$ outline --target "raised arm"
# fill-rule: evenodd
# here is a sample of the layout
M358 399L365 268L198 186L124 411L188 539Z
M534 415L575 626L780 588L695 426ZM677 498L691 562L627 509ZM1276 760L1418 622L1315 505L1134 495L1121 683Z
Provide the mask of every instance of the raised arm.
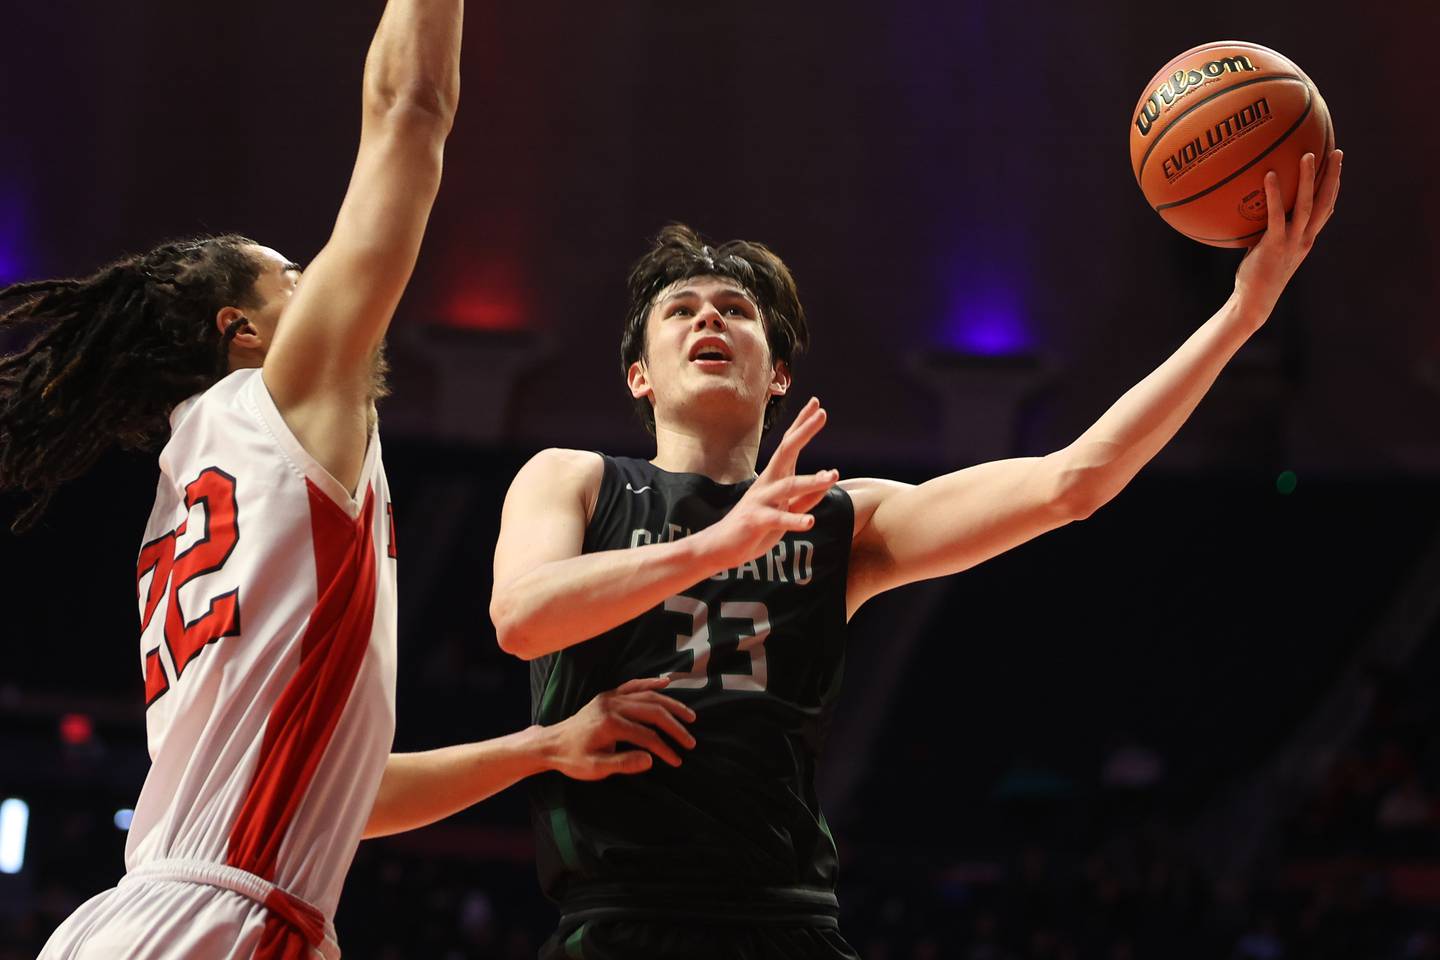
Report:
M443 145L453 122L459 94L459 61L463 0L389 0L368 53L364 72L360 145L350 183L330 239L303 274L290 305L285 308L264 362L263 378L288 426L311 454L343 484L353 490L366 454L376 354L414 265L441 177Z
M1266 234L1241 262L1234 291L1227 303L1158 368L1128 392L1070 446L1044 457L998 461L962 470L916 486L872 480L852 480L842 484L853 496L857 518L847 597L851 614L872 596L902 584L958 572L1074 520L1083 519L1113 498L1178 431L1234 354L1268 318L1279 297L1333 211L1339 187L1342 154L1336 150L1319 191L1315 193L1315 156L1303 157L1298 200L1288 223L1274 172L1265 177L1269 222Z
M494 562L494 583L490 611L501 648L524 659L533 659L599 635L648 611L669 597L715 573L766 554L787 532L810 529L815 519L808 513L838 478L832 471L795 476L798 452L824 425L825 413L812 398L785 435L767 467L747 493L722 521L692 536L672 542L582 554L584 536L601 482L602 462L597 454L564 450L541 451L517 475L506 497Z

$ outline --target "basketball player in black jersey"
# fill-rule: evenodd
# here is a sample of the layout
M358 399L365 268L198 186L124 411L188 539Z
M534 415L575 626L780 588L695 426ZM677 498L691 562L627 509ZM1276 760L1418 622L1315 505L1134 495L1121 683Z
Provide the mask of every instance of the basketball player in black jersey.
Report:
M1231 357L1262 324L1335 207L1341 164L1337 151L1316 194L1314 155L1301 160L1300 200L1287 223L1274 173L1265 179L1270 218L1266 236L1240 263L1233 295L1175 354L1125 395L1075 442L1051 455L981 464L915 486L878 479L839 480L836 471L797 474L797 458L827 418L816 399L805 405L757 477L759 440L791 386L791 364L809 336L795 286L783 262L762 245L738 241L712 248L686 227L668 227L630 275L631 306L621 351L629 387L657 440L650 462L555 448L541 452L519 472L507 496L497 549L491 611L502 648L532 662L533 720L548 724L579 709L595 694L631 677L670 676L669 693L690 703L699 718L670 745L637 724L635 740L666 762L639 776L581 784L551 773L532 782L542 885L563 911L559 929L542 951L543 958L854 958L836 926L836 849L816 800L814 773L842 675L845 621L870 597L906 583L960 571L1091 513L1117 494L1178 430Z

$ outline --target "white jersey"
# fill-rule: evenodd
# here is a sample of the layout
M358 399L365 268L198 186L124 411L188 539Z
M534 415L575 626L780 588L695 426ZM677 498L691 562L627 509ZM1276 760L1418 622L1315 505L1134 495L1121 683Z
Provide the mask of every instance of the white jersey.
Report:
M237 371L172 412L172 435L160 456L161 480L140 553L137 580L148 742L152 765L133 815L125 857L130 874L172 863L210 864L245 872L318 909L329 927L391 748L394 728L396 649L396 567L392 512L377 432L372 433L354 497L309 455L286 426L257 369Z

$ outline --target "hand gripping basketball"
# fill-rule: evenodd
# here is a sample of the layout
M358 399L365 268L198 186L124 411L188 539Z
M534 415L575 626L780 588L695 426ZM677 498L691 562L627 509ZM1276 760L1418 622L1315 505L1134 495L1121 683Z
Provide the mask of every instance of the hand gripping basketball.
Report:
M709 555L720 569L734 567L766 554L789 532L802 532L813 528L815 517L809 513L839 479L837 470L825 470L814 474L796 475L798 455L826 424L826 413L816 398L811 398L785 433L766 467L740 501L723 519L702 533L710 546Z
M1267 229L1260 242L1248 251L1237 270L1236 291L1247 305L1261 311L1259 323L1267 316L1291 277L1310 251L1317 236L1332 216L1339 192L1343 152L1336 149L1331 155L1318 191L1315 184L1317 160L1314 154L1307 153L1300 159L1300 181L1294 210L1287 219L1280 196L1279 176L1272 170L1266 174L1264 181L1268 207Z

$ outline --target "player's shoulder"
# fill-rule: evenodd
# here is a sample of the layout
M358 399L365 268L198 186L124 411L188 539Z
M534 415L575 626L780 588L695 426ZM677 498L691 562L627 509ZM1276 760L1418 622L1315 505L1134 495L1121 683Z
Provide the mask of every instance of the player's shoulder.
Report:
M863 477L859 478L842 478L835 485L849 495L857 504L857 510L861 503L871 504L880 502L896 492L912 488L913 484L881 478Z
M534 454L522 469L522 472L528 471L545 473L567 477L599 477L603 471L604 458L598 452L565 448L553 447L543 449Z
M572 493L591 500L599 488L604 475L604 458L597 452L554 447L543 449L534 454L518 472L512 486L512 491L529 488L553 495Z
M854 533L858 536L867 526L876 509L888 498L897 492L912 488L912 484L881 478L863 477L842 479L836 484L850 499L854 514Z
M194 394L179 403L171 410L170 419L172 434L188 421L232 409L238 399L259 373L258 369L246 368L232 372L202 391Z

